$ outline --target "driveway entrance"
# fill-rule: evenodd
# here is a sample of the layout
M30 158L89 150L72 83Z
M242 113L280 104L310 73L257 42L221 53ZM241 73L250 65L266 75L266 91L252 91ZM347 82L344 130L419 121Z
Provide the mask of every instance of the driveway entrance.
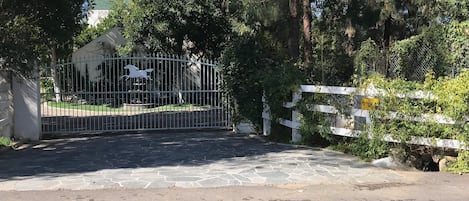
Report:
M148 54L123 57L113 55L94 58L75 58L70 61L61 61L51 70L45 70L41 79L41 109L42 133L46 135L50 134L59 135L63 134L109 132L122 131L141 131L187 129L229 129L231 125L231 118L228 98L222 89L223 78L215 62L209 60L170 55Z
M296 183L316 184L329 183L335 184L348 183L364 183L401 182L403 178L398 172L374 168L350 156L317 148L306 148L269 143L254 137L234 134L230 132L201 132L197 133L170 133L103 136L45 140L39 143L22 145L21 150L8 152L0 156L0 190L32 190L77 189L130 188L187 187L207 187Z

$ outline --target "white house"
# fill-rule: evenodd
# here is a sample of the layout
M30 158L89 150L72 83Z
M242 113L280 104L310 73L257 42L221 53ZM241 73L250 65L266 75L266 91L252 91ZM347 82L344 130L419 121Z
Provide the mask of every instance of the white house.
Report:
M85 76L86 70L88 70L89 77L90 81L99 81L101 73L98 67L103 62L106 55L110 55L115 53L117 47L126 44L126 41L122 34L121 30L118 28L113 28L104 34L100 36L84 46L72 53L72 61L75 65L75 66L82 76Z
M109 15L111 8L111 0L94 0L94 5L92 10L90 10L88 14L88 18L87 22L89 26L95 26L98 24L105 18Z

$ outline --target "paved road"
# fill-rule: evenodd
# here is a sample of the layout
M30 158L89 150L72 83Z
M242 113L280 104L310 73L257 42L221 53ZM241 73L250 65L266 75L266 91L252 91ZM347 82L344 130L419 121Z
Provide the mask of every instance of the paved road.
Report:
M65 189L74 190L120 188L133 189L171 187L210 187L263 185L295 183L305 183L309 185L322 184L344 184L401 183L409 180L402 172L375 168L353 157L339 153L316 148L297 147L266 142L254 137L233 134L229 132L194 132L190 133L171 133L137 134L81 137L63 139L45 140L38 143L22 145L21 150L8 152L0 155L0 191L11 190L50 190Z

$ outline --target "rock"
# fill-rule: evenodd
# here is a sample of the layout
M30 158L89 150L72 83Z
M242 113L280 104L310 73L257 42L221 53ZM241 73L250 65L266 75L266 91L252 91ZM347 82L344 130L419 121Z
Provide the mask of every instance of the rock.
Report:
M242 122L236 125L234 130L236 134L237 133L242 134L246 134L255 133L255 131L256 131L254 127L251 123Z
M392 157L384 157L386 158L376 159L378 160L373 160L371 164L374 166L384 168L389 168L393 169L397 168L401 168L402 166L401 164L393 160Z
M446 171L448 167L448 163L451 162L455 161L458 159L455 157L450 156L446 156L441 159L440 159L438 163L439 167L439 171L441 172L445 172Z

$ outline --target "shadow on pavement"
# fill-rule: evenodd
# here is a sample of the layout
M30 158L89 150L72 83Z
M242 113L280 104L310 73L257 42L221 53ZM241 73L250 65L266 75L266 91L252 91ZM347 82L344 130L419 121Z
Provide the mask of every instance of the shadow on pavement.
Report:
M131 168L147 168L167 166L197 166L209 164L222 160L230 160L239 157L249 157L260 156L270 153L274 153L303 150L311 150L319 152L321 149L311 148L304 148L285 145L273 144L243 135L237 135L227 131L221 132L213 132L164 133L144 134L134 134L99 136L81 137L62 139L45 140L32 144L28 147L20 150L8 152L0 155L0 179L18 179L22 176L48 175L90 172L106 169ZM357 160L339 153L327 151L323 153L329 157L341 156L334 160L320 159L314 157L306 159L316 164L337 166L338 163L344 164L355 163ZM268 160L268 157L259 160Z

